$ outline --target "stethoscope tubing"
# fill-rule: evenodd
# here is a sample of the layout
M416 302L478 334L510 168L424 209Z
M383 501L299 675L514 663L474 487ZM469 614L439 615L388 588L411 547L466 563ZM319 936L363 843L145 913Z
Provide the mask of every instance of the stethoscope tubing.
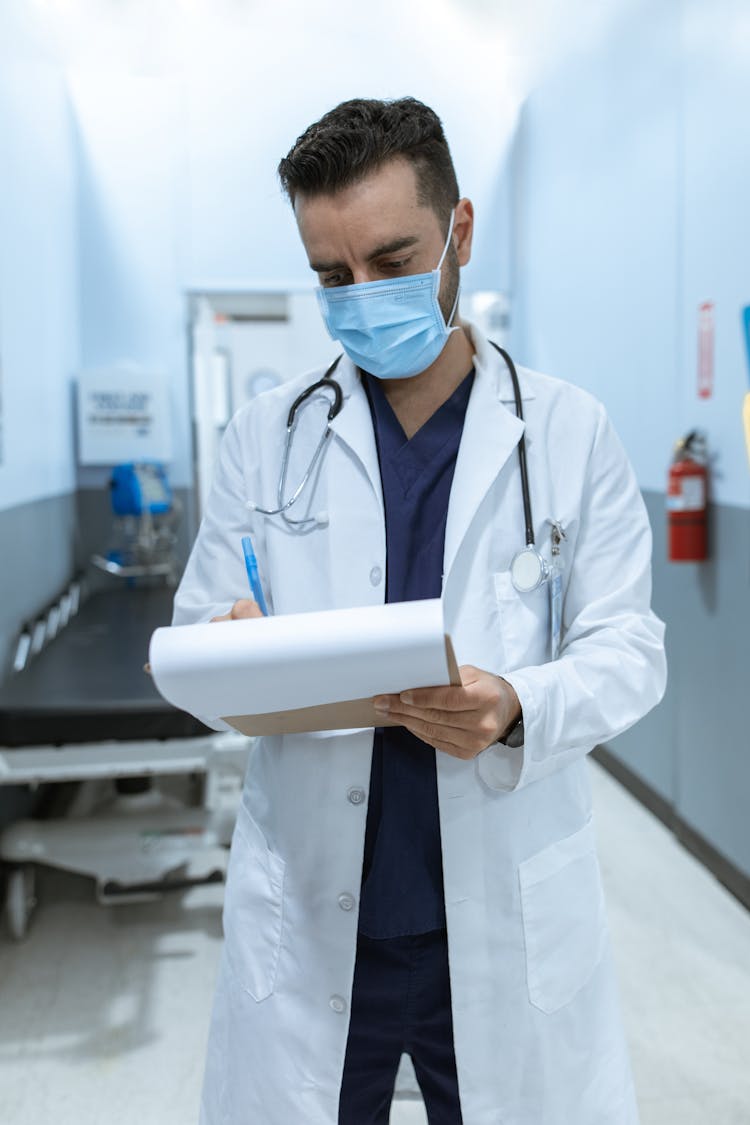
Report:
M526 452L525 432L519 440L518 449L524 512L526 545L531 547L535 545ZM489 342L498 351L505 361L512 379L514 393L516 414L520 421L524 422L522 399L519 380L515 364L508 352L492 341Z
M300 528L308 527L317 521L313 518L301 520L293 520L286 513L296 503L312 475L332 432L330 424L340 411L343 404L343 394L340 384L331 376L342 357L340 354L331 364L322 378L302 391L290 406L287 419L285 445L277 493L277 509L264 509L249 501L247 507L265 516L281 516L289 526ZM283 496L297 414L300 407L318 390L332 390L334 395L329 407L325 429L306 472L301 482L288 500L284 503Z
M329 424L339 413L343 404L343 394L340 384L331 377L342 357L342 352L331 364L321 379L308 387L295 399L290 408L287 419L287 430L292 428L297 411L306 400L319 389L333 390L334 396L329 409L327 420Z

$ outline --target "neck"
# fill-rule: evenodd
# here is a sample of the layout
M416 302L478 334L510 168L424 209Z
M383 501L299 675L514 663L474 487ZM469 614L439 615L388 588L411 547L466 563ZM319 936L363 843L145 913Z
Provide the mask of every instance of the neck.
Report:
M466 329L462 325L460 331L452 332L442 352L430 367L412 378L380 381L384 392L407 437L411 437L453 393L473 367L473 345Z

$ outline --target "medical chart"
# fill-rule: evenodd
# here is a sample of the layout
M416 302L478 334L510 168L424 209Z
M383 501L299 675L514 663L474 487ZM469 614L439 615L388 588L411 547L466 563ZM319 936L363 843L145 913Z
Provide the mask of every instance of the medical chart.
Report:
M374 695L396 693L410 688L460 683L440 599L427 600L223 622L160 628L152 636L149 655L151 672L159 692L176 707L212 719L223 718L238 729L254 734L388 725L374 710L370 701Z

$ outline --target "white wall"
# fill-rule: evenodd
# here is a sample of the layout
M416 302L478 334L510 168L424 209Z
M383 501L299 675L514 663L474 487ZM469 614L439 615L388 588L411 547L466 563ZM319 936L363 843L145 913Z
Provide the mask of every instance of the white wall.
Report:
M718 0L709 7L698 0L616 0L616 21L596 50L569 56L528 98L519 135L516 207L515 349L524 361L587 387L604 400L630 452L643 488L663 491L673 442L696 425L707 430L717 458L713 495L720 502L750 506L750 487L739 410L748 379L740 329L740 306L750 303L750 147L747 143L747 106L750 102L750 10L744 0ZM716 383L714 399L705 402L697 397L697 306L705 298L717 301Z

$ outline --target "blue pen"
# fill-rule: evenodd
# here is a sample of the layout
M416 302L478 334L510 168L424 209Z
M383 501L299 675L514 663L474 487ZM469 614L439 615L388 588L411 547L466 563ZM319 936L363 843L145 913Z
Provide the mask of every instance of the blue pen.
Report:
M256 557L254 553L250 536L246 536L241 539L247 573L250 586L253 597L264 615L268 616L268 611L259 576L258 566Z

